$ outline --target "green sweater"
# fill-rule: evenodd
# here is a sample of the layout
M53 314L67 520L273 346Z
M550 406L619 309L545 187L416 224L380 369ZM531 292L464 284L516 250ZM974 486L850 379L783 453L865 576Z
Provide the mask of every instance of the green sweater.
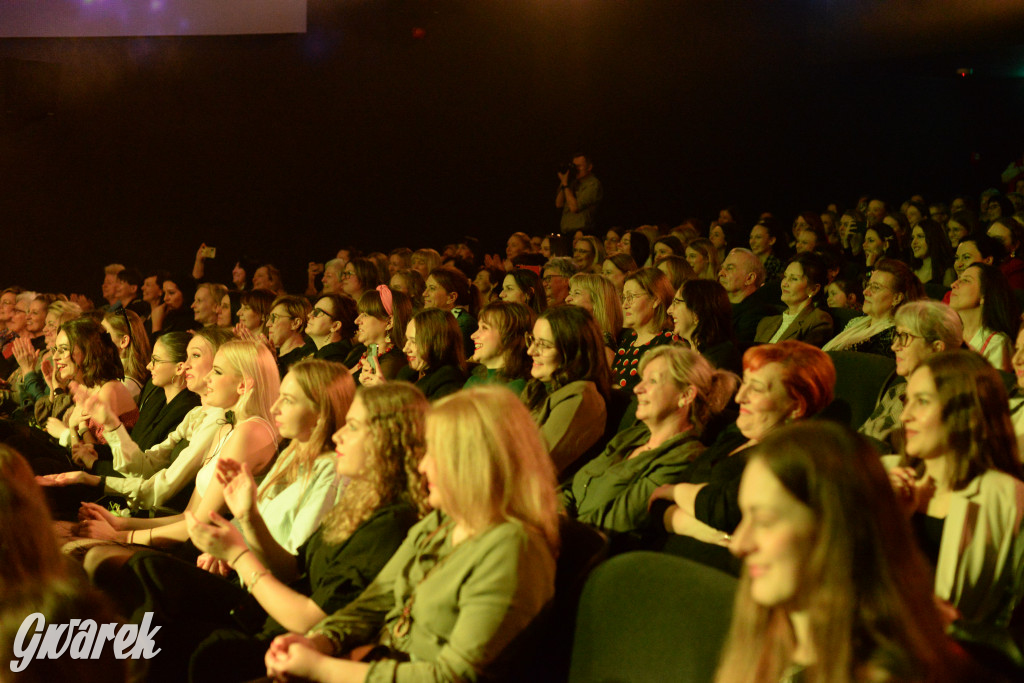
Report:
M704 448L691 430L678 434L656 448L638 453L636 457L628 458L632 452L647 442L651 433L645 424L639 424L621 432L613 438L602 454L582 467L569 485L562 489L560 496L566 515L608 531L627 532L647 527L649 498L658 486L683 480L683 474Z
M440 681L477 681L513 638L524 630L554 595L555 557L541 534L516 521L505 521L469 538L453 548L450 539L455 523L436 510L411 529L407 539L373 582L356 600L322 621L311 632L323 633L340 644L343 651L374 641L408 655L411 661L383 660L371 664L366 683L384 682L409 683ZM407 620L400 619L406 607L411 617ZM395 628L406 620L408 629Z

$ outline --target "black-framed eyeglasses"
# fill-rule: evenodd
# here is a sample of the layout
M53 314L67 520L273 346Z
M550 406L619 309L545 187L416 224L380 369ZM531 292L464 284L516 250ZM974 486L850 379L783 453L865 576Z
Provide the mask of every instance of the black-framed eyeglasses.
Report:
M555 349L555 345L553 343L546 340L536 338L532 333L528 332L523 335L528 348L536 346L538 351L543 352L550 350Z
M318 307L314 307L309 315L312 320L321 316L326 316L329 318L334 319L332 315L326 311Z
M913 334L909 332L896 332L893 337L893 343L899 347L904 348L910 345L914 339L924 339L923 336Z
M268 317L268 321L271 325L282 319L291 320L295 318L291 316L271 313Z
M166 359L162 359L154 355L150 359L150 363L154 365L161 364L172 364L177 362L177 361Z

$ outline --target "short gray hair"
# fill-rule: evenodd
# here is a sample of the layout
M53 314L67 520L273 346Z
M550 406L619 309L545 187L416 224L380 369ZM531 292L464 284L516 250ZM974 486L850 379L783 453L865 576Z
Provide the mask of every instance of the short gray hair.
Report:
M958 313L949 306L940 302L928 300L919 300L904 304L895 313L895 324L906 327L914 334L923 338L928 343L943 341L946 350L958 349L963 341L963 325Z
M543 267L542 272L549 269L555 271L555 274L567 278L571 278L576 272L571 258L567 257L552 257L547 261Z

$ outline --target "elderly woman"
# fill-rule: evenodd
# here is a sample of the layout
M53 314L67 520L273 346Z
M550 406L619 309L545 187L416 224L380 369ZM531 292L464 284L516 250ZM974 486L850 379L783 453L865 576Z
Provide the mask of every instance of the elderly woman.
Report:
M781 315L764 318L758 325L754 340L758 343L774 343L788 339L794 339L820 347L833 336L833 324L831 316L822 309L825 304L825 287L828 283L827 265L819 255L812 253L799 253L791 259L785 271L781 284L781 301L787 308Z
M669 345L651 350L640 362L641 381L634 390L638 400L636 416L640 423L617 434L602 454L582 467L560 493L565 514L608 531L627 532L640 530L648 524L648 499L659 486L678 479L703 449L699 436L710 419L724 408L736 387L736 377L730 373L715 369L695 351Z
M625 280L622 300L623 328L612 369L614 387L631 391L640 380L637 365L643 355L648 349L670 343L673 337L672 332L666 329L669 320L667 310L671 304L674 292L667 276L655 267L646 267L631 273Z
M877 262L864 291L863 316L851 320L844 329L823 347L826 352L843 350L871 353L893 357L892 344L894 333L894 314L903 304L926 298L921 283L907 265L892 259L883 259Z
M760 683L766 681L929 681L976 680L957 674L951 644L943 633L942 623L929 592L926 567L918 554L906 550L912 542L877 457L868 444L835 424L802 424L781 429L753 450L739 489L739 506L744 514L729 547L745 566L735 601L732 623L715 681L719 683Z
M1013 339L1019 324L1019 307L1005 277L999 268L981 263L975 263L965 269L953 284L950 305L960 316L963 323L963 340L969 347L983 356L998 370L1011 371L1011 358L1013 354Z
M609 389L609 372L600 331L592 315L580 307L564 305L551 308L538 318L528 339L527 352L532 359L531 378L523 392L522 398L541 430L557 472L563 473L604 435L607 414L606 405Z
M734 570L735 566L724 547L741 518L737 497L741 476L752 448L777 428L788 423L813 417L832 401L836 375L831 359L819 349L803 342L788 340L776 344L756 346L745 352L743 382L735 397L741 409L735 426L742 438L738 438L734 430L729 429L683 473L673 480L679 483L660 486L652 495L652 504L662 499L669 502L652 507L652 519L671 534L664 546L667 551Z
M953 634L1019 658L1007 626L1024 593L1024 481L1003 383L997 372L975 353L959 350L937 354L923 361L908 380L907 402L902 415L905 438L903 455L883 458L898 497L903 501L919 546L935 569L935 596L954 610Z
M527 412L511 392L501 387L480 387L443 400L427 415L426 450L418 468L427 480L432 513L411 529L404 543L366 590L356 599L302 635L295 633L274 640L264 658L269 675L280 678L339 682L373 680L474 680L491 672L498 657L548 604L554 593L555 563L559 545L558 522L553 473L540 437ZM367 664L348 654L354 647L381 644L384 655Z
M892 347L895 354L896 372L900 377L908 378L923 360L941 351L959 348L962 344L963 328L960 318L952 308L939 302L925 300L908 303L897 311L895 318L895 331ZM888 390L880 399L873 412L859 428L860 433L885 444L885 453L898 451L897 437L899 433L900 419L906 395L906 382L900 382Z

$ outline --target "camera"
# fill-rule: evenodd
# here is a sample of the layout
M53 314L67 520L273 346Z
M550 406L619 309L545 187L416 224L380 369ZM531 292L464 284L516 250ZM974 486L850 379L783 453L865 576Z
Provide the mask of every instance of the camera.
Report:
M574 181L576 176L577 170L576 166L570 160L570 162L562 166L559 171L561 173L566 173L568 176L568 184Z

